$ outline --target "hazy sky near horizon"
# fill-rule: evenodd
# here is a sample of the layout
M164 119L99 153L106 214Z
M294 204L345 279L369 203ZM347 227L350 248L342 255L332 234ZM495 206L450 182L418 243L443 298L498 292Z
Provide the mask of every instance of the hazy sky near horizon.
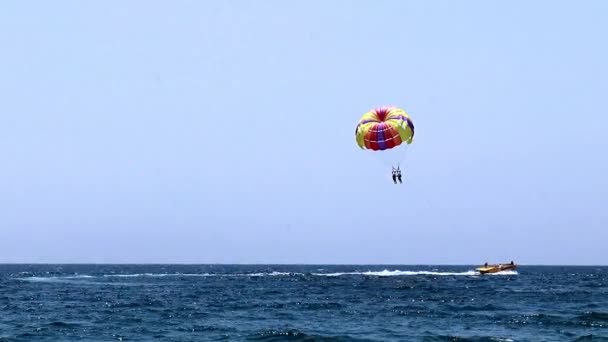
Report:
M448 264L516 261L521 263L608 264L608 154L605 136L608 123L608 46L606 42L608 2L602 1L344 1L116 1L3 2L0 7L0 262L193 263L351 263ZM383 103L401 106L411 115L416 126L416 139L407 152L406 184L395 187L390 179L390 169L357 147L354 138L355 123L364 112Z

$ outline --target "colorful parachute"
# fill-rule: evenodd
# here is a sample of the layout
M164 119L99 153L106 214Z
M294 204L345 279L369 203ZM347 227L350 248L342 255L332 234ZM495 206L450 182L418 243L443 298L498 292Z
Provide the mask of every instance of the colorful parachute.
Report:
M403 144L408 145L412 143L414 135L414 127L413 122L409 116L403 109L392 106L382 106L374 109L364 114L359 121L355 131L356 141L359 147L363 149L370 149L376 151L382 151L394 148Z

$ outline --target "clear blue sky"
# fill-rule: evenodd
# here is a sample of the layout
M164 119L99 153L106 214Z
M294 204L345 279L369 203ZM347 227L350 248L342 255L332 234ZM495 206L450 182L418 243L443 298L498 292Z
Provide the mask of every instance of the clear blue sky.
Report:
M469 1L123 1L3 2L0 7L0 262L368 263L441 264L513 261L530 264L608 264L608 155L605 135L608 124L608 46L606 42L608 1L523 1L507 2ZM392 185L389 169L355 145L354 126L362 113L384 103L406 108L416 124L416 139L407 153L406 185Z

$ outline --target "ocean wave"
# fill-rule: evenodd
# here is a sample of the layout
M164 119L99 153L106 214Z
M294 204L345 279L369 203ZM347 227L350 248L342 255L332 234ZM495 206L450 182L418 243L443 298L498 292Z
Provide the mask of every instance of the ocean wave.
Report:
M579 319L588 320L594 320L608 323L608 313L604 312L588 311L578 316Z
M608 313L602 312L589 311L582 314L577 317L578 322L582 325L587 326L599 328L604 328L608 327Z
M287 340L292 341L334 341L338 342L361 341L375 341L370 339L361 339L348 336L336 336L316 334L308 334L295 329L281 329L279 330L265 330L251 335L246 339L253 341L283 341Z
M470 337L466 337L447 335L434 335L430 336L426 336L423 341L434 342L451 341L474 342L513 342L514 340L510 338L489 336Z
M590 334L588 335L586 335L578 337L574 342L593 341L606 342L608 341L608 337L601 336Z

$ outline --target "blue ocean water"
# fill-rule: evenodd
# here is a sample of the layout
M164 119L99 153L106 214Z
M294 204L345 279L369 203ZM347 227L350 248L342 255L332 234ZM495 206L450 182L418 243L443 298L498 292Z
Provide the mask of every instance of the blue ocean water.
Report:
M480 276L472 266L414 266L392 265L379 266L259 265L252 266L234 265L0 265L0 341L151 341L441 341L608 341L608 267L544 267L522 266L515 272Z

